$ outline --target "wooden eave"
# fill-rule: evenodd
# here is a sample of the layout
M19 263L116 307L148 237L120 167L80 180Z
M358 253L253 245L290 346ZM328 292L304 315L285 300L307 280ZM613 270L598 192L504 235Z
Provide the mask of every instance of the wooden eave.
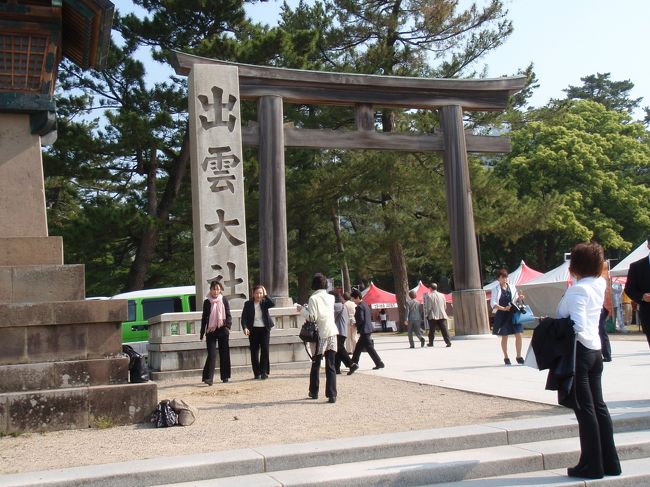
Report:
M253 99L269 95L281 96L285 102L300 104L348 105L365 104L381 107L428 109L449 105L458 105L469 111L499 111L506 108L509 97L523 88L526 82L526 77L508 77L492 79L460 79L420 78L312 71L250 65L201 57L175 51L172 63L178 75L188 75L195 64L212 64L237 67L240 81L240 96L244 99Z

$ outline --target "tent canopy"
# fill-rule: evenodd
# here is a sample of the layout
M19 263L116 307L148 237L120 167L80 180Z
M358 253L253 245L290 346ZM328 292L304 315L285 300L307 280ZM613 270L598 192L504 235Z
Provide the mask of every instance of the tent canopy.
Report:
M395 294L382 290L376 286L371 282L362 299L371 309L392 308L397 308L398 306Z
M508 274L509 282L515 286L526 283L542 275L543 273L533 269L525 264L524 260L521 260L520 265L512 272ZM498 284L498 280L494 280L482 288L487 292L491 292Z
M410 290L416 292L416 300L421 303L423 303L423 299L424 295L431 292L431 289L424 285L420 279L417 286ZM452 295L448 294L442 293L444 295L446 303L452 303Z
M533 312L536 316L555 316L558 304L567 288L571 285L572 281L569 271L569 266L570 262L568 260L559 266L542 275L519 286L519 290L524 293L526 303L532 308Z
M630 264L645 257L647 257L650 251L648 248L647 242L648 241L644 240L639 247L638 247L622 260L614 267L610 270L610 274L612 277L623 276L627 276Z

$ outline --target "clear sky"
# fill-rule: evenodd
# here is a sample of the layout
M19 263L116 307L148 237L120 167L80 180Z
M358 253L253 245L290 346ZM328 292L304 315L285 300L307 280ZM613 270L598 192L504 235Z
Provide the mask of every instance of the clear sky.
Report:
M643 97L642 106L650 106L650 65L649 59L650 0L532 0L503 0L514 26L514 31L505 44L482 59L476 67L479 72L483 65L487 65L489 77L512 75L533 61L540 87L534 93L531 104L535 106L542 106L551 98L560 98L564 96L562 90L571 85L581 85L580 78L591 74L610 72L612 80L617 81L629 79L636 85L631 94L633 98ZM272 25L276 24L282 1L271 1L249 5L246 10L255 20ZM133 10L133 4L128 0L112 0L121 12ZM148 66L150 72L159 76L168 71ZM290 6L298 5L298 0L287 0ZM468 5L471 0L460 0L461 5ZM476 0L479 5L485 4L487 0ZM635 115L640 119L642 115L639 110Z
M531 104L535 106L544 105L551 98L564 98L563 90L570 85L581 85L580 78L592 74L609 72L613 81L630 80L636 85L631 94L635 98L643 97L642 106L650 106L650 57L648 52L650 47L650 0L535 0L503 0L514 26L514 31L505 44L482 59L477 66L477 70L487 65L489 76L513 75L533 61L540 87L534 93ZM282 1L269 1L248 7L248 12L257 20L272 25L276 23ZM298 5L298 0L288 0L288 5ZM460 0L460 6L470 4L470 0ZM486 4L488 0L477 0L478 6ZM642 117L640 110L636 116Z

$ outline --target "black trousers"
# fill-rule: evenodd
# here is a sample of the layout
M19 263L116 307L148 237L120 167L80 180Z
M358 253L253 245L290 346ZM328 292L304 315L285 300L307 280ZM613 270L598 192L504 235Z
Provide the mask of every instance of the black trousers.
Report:
M438 328L439 329L446 344L450 344L451 342L447 326L447 319L428 319L429 327L428 340L429 338L429 346L433 346L435 335L435 329Z
M611 346L610 342L606 328L606 319L608 315L607 309L603 307L600 314L599 323L599 335L601 343L601 348L603 359L606 361L611 361Z
M639 317L641 324L642 329L647 339L647 340L650 347L650 306L639 306Z
M359 362L360 356L363 351L367 351L376 366L382 365L382 361L375 349L372 341L371 334L360 334L359 338L355 347L352 358L352 362L358 364Z
M269 353L270 341L270 331L265 327L253 327L249 337L249 342L251 354L251 364L255 376L269 375L270 371Z
M337 352L335 358L335 369L337 373L340 373L340 367L342 363L349 369L353 363L349 356L345 347L345 342L347 337L341 335L337 335Z
M217 345L218 343L220 376L221 380L231 379L231 366L229 346L229 335L216 332L212 332L205 335L207 351L208 352L202 374L202 381L213 382L215 366L216 366Z
M612 420L602 395L601 379L603 368L602 354L600 350L590 350L578 342L576 353L576 367L575 376L576 398L579 409L574 409L579 427L581 454L578 467L589 475L598 477L604 474L618 474L621 470L619 459L614 441Z
M326 385L325 389L326 397L331 398L336 398L337 396L335 362L336 352L329 350L322 355L315 355L312 359L312 363L310 373L309 393L310 392L312 396L318 396L319 391L320 379L319 375L320 371L320 366L323 355L325 358L325 365Z

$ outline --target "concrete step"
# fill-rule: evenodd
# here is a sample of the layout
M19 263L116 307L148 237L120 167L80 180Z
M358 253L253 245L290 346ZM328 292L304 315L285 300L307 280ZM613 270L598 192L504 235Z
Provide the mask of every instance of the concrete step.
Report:
M100 420L110 421L114 425L140 423L148 421L157 403L157 385L152 382L95 385L79 387L0 393L0 434L11 434L32 431L42 432L93 427ZM0 476L0 487L4 481Z
M0 393L36 391L42 390L93 386L108 384L120 384L128 382L128 373L129 359L125 357L108 357L100 359L47 362L32 364L8 365L0 365Z
M189 482L160 484L156 487L228 487L238 485L269 487L274 486L291 487L324 486L333 487L412 486L437 485L461 481L527 474L549 470L557 470L554 475L559 476L563 470L576 463L579 455L579 442L576 438L513 445L390 458L360 462L270 472L266 473ZM616 434L616 441L621 459L630 460L650 457L650 430ZM642 475L650 475L650 463L643 468ZM511 484L502 482L494 484L502 486ZM574 485L585 485L583 481Z
M192 481L188 485L198 485L205 480L210 485L277 485L278 475L287 481L287 485L414 485L561 468L577 463L579 447L575 418L569 414L533 419L349 438L288 445L283 445L118 463L49 471L0 476L0 486L109 486L121 487L163 485ZM611 412L617 434L616 440L622 459L650 457L650 413ZM336 481L331 477L336 472Z
M596 486L617 487L637 487L650 485L650 458L641 458L639 459L622 461L621 464L623 472L621 476L613 477L607 477L597 480L591 480L571 478L566 475L566 469L559 469L530 472L487 478L481 478L448 483L430 484L422 487L527 487L535 486L574 487Z

